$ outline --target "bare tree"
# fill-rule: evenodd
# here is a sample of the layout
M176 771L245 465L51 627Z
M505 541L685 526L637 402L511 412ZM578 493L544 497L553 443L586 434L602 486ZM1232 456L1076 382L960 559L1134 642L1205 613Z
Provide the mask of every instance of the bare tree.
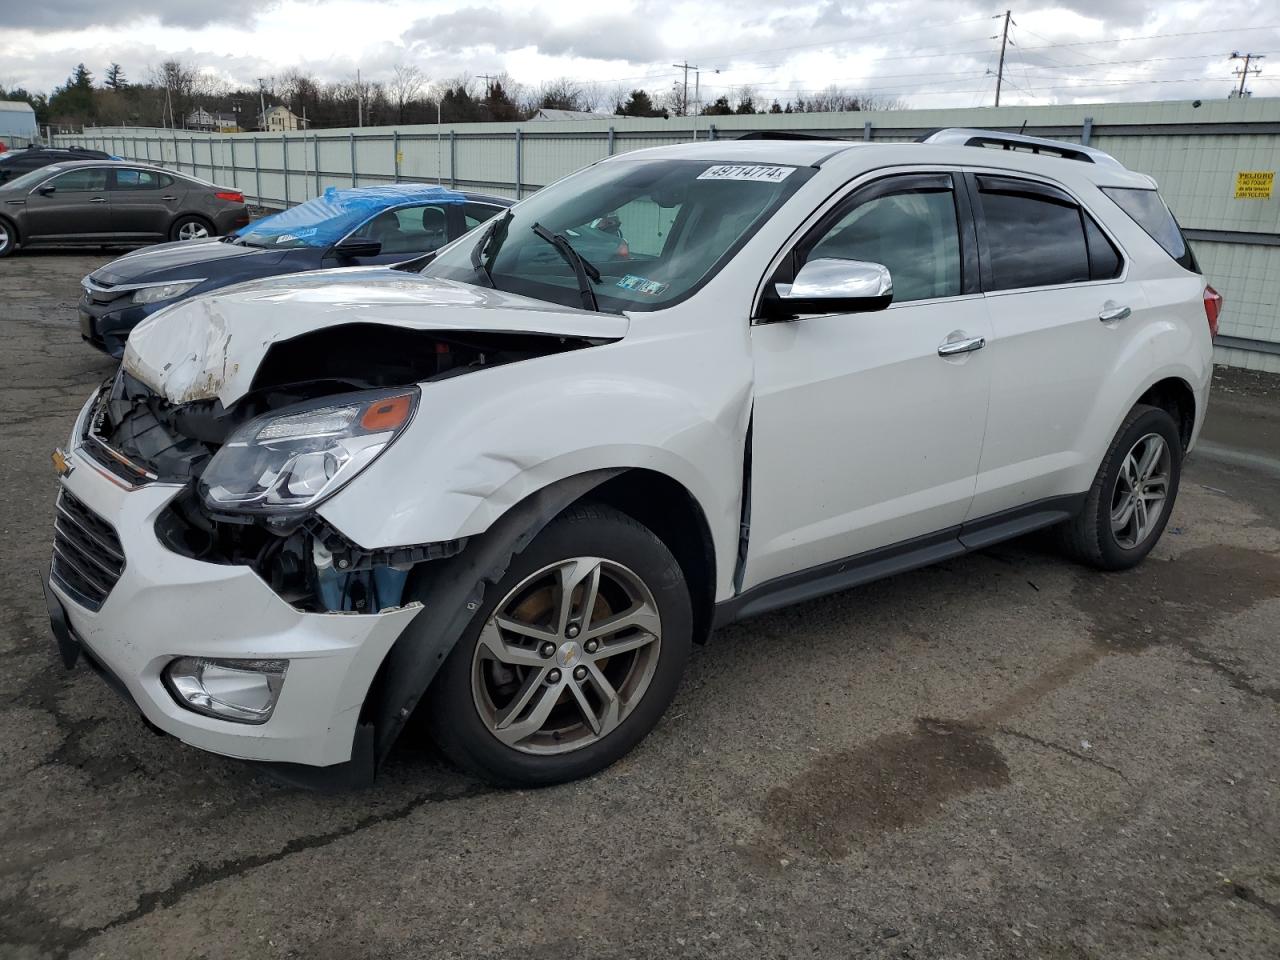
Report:
M406 123L406 110L410 103L417 100L427 84L427 79L415 65L399 64L393 70L392 80L387 84L387 91L392 104L396 107L397 122Z
M855 91L835 85L831 85L823 90L812 94L808 99L797 101L803 112L835 112L892 110L905 108L905 101L899 98Z

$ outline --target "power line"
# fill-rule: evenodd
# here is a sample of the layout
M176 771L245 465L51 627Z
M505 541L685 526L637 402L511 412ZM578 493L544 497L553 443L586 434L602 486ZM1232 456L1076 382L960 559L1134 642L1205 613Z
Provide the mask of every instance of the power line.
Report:
M1237 96L1243 99L1247 94L1245 84L1250 73L1256 75L1261 73L1260 67L1249 68L1251 60L1260 60L1265 55L1248 53L1242 55L1237 52L1232 52L1230 60L1244 59L1243 67L1233 72L1240 77L1240 81Z

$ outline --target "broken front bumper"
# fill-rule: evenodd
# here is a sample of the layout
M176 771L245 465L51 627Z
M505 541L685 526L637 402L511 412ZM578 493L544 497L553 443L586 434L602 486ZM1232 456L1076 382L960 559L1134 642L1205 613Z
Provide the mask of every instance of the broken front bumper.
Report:
M326 766L349 760L360 709L375 674L388 650L421 608L416 605L371 614L302 612L287 604L252 570L244 566L207 563L172 553L155 537L156 518L183 487L159 482L133 488L76 450L68 454L62 488L116 533L123 559L118 578L108 587L96 610L64 579L53 575L47 587L60 605L68 638L78 642L105 675L113 676L151 724L196 747L237 758ZM288 659L290 667L274 711L266 723L251 725L200 715L179 705L165 687L161 673L173 659L183 656L229 659Z

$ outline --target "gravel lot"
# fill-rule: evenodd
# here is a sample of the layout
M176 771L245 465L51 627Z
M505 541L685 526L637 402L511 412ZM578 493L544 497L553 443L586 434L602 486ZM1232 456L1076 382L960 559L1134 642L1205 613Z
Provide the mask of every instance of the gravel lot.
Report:
M679 957L1280 957L1280 390L1266 377L1223 377L1202 453L1188 463L1174 521L1150 561L1132 573L1105 576L1070 565L1034 543L1017 543L738 625L695 654L680 697L656 732L625 761L587 782L536 792L493 792L444 765L420 736L401 746L373 791L336 797L300 793L263 781L247 767L154 735L84 666L68 674L55 660L36 576L48 559L55 480L48 458L84 397L113 368L80 342L73 318L78 279L108 257L50 253L0 261L0 556L7 585L0 602L0 957L150 958Z

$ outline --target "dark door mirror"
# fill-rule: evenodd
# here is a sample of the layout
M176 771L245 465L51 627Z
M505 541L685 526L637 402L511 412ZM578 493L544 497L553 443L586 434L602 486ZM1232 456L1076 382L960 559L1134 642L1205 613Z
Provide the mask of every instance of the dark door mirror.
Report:
M357 240L348 240L336 245L333 252L337 256L343 258L349 258L372 257L380 254L382 246L381 241Z
M768 313L776 319L789 318L804 314L824 314L877 311L886 308L893 300L892 280L888 268L878 263L834 258L820 258L804 263L791 284L775 283L776 297L771 297L766 301Z
M56 187L52 185L43 185L38 188L37 192L44 197L54 193L56 191Z

